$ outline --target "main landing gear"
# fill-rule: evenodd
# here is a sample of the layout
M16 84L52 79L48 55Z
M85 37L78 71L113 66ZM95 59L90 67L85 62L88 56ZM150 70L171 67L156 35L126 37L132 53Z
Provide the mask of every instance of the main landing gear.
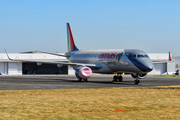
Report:
M114 75L112 83L113 82L122 82L123 80L123 76L122 78L121 74L116 74L118 75ZM133 78L135 78L134 84L136 84L136 85L140 83L140 82L139 78L134 76Z
M120 73L120 75L118 74L116 75L114 75L112 83L113 82L119 82L117 81L122 82L123 78L121 75Z
M88 80L86 79L78 78L78 82L88 82Z

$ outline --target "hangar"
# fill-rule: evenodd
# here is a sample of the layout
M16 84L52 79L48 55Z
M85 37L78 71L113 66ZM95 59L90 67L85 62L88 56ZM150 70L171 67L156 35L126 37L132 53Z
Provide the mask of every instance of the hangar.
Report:
M175 67L176 65L176 70L178 70L179 69L180 71L180 56L177 56L172 58L176 61L175 65L176 63Z
M5 53L1 53L0 56L0 74L3 75L18 75L35 74L68 74L68 67L67 65L59 66L56 64L43 64L41 65L40 63L24 62L10 61ZM46 54L37 54L39 53L33 54L24 54L14 53L10 53L9 56L14 59L32 60L39 61L49 61L47 62L56 61L67 61L66 58L63 57Z
M10 61L5 53L0 53L0 74L3 75L18 75L37 74L74 74L74 70L70 67L66 66L68 65L59 66L56 64L41 64L26 62L20 62ZM148 56L152 59L154 66L154 70L147 74L153 74L157 75L162 74L166 72L174 72L175 70L175 60L169 61L169 54L167 53L149 53ZM33 60L40 61L66 61L67 63L67 59L63 57L59 56L49 55L51 54L33 53L27 53L23 54L19 53L9 53L9 56L13 59Z
M175 70L175 60L170 60L170 56L173 56L169 53L170 54L166 53L150 53L148 54L152 61L154 66L153 70L149 73L148 74L156 75L160 75L166 72L174 72Z

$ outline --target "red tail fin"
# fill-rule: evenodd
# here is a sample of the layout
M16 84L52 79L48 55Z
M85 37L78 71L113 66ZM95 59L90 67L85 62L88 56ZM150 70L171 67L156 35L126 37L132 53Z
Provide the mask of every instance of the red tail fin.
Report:
M169 51L169 61L172 61L171 54Z
M78 51L78 49L75 44L73 36L71 30L69 23L67 23L67 36L68 48L68 52L77 51Z

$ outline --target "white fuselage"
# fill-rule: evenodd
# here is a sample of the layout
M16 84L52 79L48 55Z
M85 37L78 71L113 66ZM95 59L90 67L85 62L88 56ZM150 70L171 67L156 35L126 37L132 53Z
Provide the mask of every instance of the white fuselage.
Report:
M104 73L108 74L117 73L145 73L141 70L131 62L125 53L125 49L119 49L117 50L88 50L76 51L69 53L70 57L69 58L70 62L75 63L83 63L94 64L99 67L99 69L91 67L92 71L95 73ZM75 69L78 67L76 66L71 66Z

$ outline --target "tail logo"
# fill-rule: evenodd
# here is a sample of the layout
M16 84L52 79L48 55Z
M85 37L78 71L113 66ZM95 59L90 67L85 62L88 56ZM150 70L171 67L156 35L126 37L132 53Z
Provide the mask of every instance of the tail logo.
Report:
M169 51L169 61L172 61L171 54Z
M67 36L68 48L68 52L77 51L78 51L78 49L75 45L74 38L73 37L69 23L67 23Z

